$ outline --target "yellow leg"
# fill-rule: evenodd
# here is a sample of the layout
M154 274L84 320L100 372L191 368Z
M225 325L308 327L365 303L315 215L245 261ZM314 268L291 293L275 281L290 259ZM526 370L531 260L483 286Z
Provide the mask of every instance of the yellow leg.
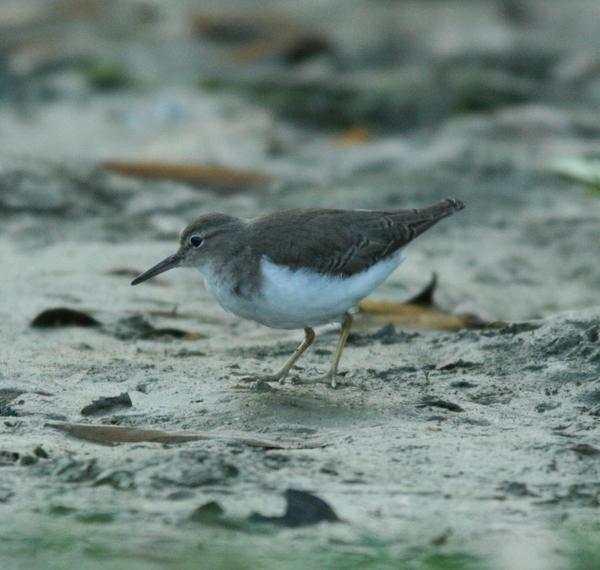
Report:
M290 370L301 356L312 344L316 338L316 334L312 328L304 328L305 338L279 371L272 375L274 380L278 380L280 384L283 384L286 377Z
M304 352L312 345L316 336L314 330L311 328L304 328L305 337L299 346L278 371L272 374L260 376L252 376L243 378L240 380L250 382L257 381L272 382L279 381L280 384L283 384L286 377L291 369Z
M346 313L343 320L339 338L333 363L329 373L331 385L332 389L336 387L336 379L337 371L341 356L351 329L353 321L353 317L350 313Z
M332 388L336 388L337 384L336 379L337 371L341 356L351 329L353 321L353 317L350 313L346 313L343 319L340 334L333 361L329 372L323 376L312 379L304 380L299 380L299 383L304 383L308 384L317 383L326 383L330 384Z

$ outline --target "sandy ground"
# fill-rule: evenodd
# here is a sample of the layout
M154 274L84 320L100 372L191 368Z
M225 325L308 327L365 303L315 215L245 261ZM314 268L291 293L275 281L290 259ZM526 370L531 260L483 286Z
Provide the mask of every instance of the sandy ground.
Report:
M574 24L557 2L523 4L524 13L499 10L500 3L428 3L420 8L408 2L400 80L426 60L451 69L465 58L504 85L516 84L521 72L504 61L529 29L527 56L520 60L531 85L522 100L496 98L484 110L457 113L413 93L380 95L390 108L413 100L435 110L404 130L402 118L361 117L374 135L356 144L341 144L336 126L315 129L238 92L203 90L189 73L210 75L211 65L180 60L190 41L166 49L167 40L146 30L127 40L115 33L116 46L98 31L96 54L122 54L122 64L146 69L145 87L98 93L70 69L39 79L21 76L22 93L6 78L0 117L0 256L2 267L0 382L0 558L3 568L29 568L52 551L55 567L119 567L126 556L130 567L184 567L182 552L210 567L294 566L312 551L374 561L372 567L428 567L422 556L473 555L495 568L563 568L570 532L596 532L600 487L598 420L600 416L600 262L600 202L596 192L556 174L558 160L598 156L600 121L594 111L600 89L584 68L598 63L585 22L600 15L594 3L582 2ZM445 309L505 324L455 331L391 327L359 320L342 359L342 384L336 391L323 386L249 386L240 377L275 369L300 341L300 331L274 331L229 315L214 303L196 271L176 271L132 289L130 277L175 250L178 231L193 217L214 210L247 217L286 207L416 207L449 196L461 198L468 208L429 231L406 250L407 260L371 298L401 302L423 287L434 271L439 275L436 303ZM99 161L117 159L214 163L266 173L274 180L266 187L225 192L178 182L134 179L102 171ZM368 22L359 42L350 28L367 8L358 1L346 12L333 2L302 14L305 23L341 19L331 33L342 53L342 64L318 63L337 79L362 84L365 67L390 48L376 32L400 7L378 2L383 15ZM105 445L74 438L50 426L62 422L222 434L227 438L174 444L145 442ZM305 490L326 501L342 521L289 529L247 522L252 513L281 516L287 489ZM40 312L59 306L83 311L99 321L98 327L33 328L30 323ZM296 374L307 377L329 366L338 328L324 326L313 349L301 361ZM83 417L80 411L95 399L128 393L133 405ZM157 86L155 69L142 64L164 53L163 74L171 61L180 62L169 87ZM186 331L188 338L141 338L145 323ZM197 508L216 500L225 513L209 520L193 518ZM287 71L269 61L254 73L286 78ZM160 34L180 34L182 23L172 14ZM80 46L81 36L64 32L61 51ZM562 20L566 31L580 22L579 34L556 35ZM396 68L385 61L375 68L385 78ZM239 442L247 434L274 445ZM222 562L239 549L242 560ZM475 562L457 559L459 569ZM10 44L6 54L22 53Z

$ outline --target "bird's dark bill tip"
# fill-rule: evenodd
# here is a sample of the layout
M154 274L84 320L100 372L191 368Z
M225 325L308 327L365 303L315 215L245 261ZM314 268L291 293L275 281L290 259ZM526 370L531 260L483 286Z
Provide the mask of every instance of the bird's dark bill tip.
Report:
M154 266L139 275L131 281L131 286L134 286L147 280L159 274L179 266L180 262L180 257L177 253L166 258Z

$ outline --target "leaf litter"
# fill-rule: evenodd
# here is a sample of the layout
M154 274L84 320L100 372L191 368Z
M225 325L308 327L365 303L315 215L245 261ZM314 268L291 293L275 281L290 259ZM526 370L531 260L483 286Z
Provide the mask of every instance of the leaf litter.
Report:
M125 161L107 161L100 164L104 170L121 175L145 179L160 180L171 180L228 192L233 192L249 188L258 188L267 186L271 181L270 177L264 174L253 171L237 169L230 167L212 165L190 164L161 162Z
M90 404L84 407L81 411L81 415L88 416L99 415L112 412L116 409L121 409L125 407L132 407L132 402L128 393L124 392L114 397L103 397L95 400Z
M164 444L175 444L206 440L222 441L233 444L240 444L265 449L309 449L325 447L325 443L317 441L309 441L297 439L270 439L248 432L170 432L154 429L73 423L66 422L64 423L48 423L48 427L61 431L76 438L94 442L108 444L139 443L144 442Z
M419 292L408 300L402 303L365 299L358 304L359 314L365 324L369 325L380 324L392 324L404 327L410 327L445 330L460 330L466 328L479 328L485 326L485 321L473 314L454 314L444 309L436 307L434 296L438 282L435 272L426 286Z
M74 326L81 327L96 327L102 324L89 314L81 311L63 307L59 307L45 310L36 316L31 323L31 326L35 328L53 328Z

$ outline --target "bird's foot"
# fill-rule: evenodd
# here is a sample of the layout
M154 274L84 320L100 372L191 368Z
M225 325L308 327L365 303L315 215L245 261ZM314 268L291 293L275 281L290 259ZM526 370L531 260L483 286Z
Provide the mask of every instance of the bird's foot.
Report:
M325 384L334 389L340 385L338 379L340 378L336 372L329 371L328 373L323 375L312 378L303 378L286 374L277 373L264 375L251 375L240 378L240 383L249 384L253 384L252 388L257 388L260 392L260 387L267 387L271 383L277 382L282 386L288 378L291 385L304 385ZM342 371L342 375L346 374ZM261 391L267 391L266 389Z
M282 386L289 375L280 373L275 373L273 374L247 376L240 378L240 384L237 385L241 388L243 384L250 384L251 389L262 392L272 391L273 389L269 384L277 382Z
M240 382L247 383L252 383L259 382L268 383L272 382L281 381L280 377L275 374L268 374L266 375L253 375L245 376L239 379Z
M275 390L272 385L262 380L258 380L254 379L251 383L249 380L243 383L239 383L234 386L234 390L242 390L245 392L257 392L259 393L274 392Z
M305 378L294 378L292 382L294 384L325 384L329 386L334 389L339 385L336 374L330 371L326 374L318 377L303 379Z

